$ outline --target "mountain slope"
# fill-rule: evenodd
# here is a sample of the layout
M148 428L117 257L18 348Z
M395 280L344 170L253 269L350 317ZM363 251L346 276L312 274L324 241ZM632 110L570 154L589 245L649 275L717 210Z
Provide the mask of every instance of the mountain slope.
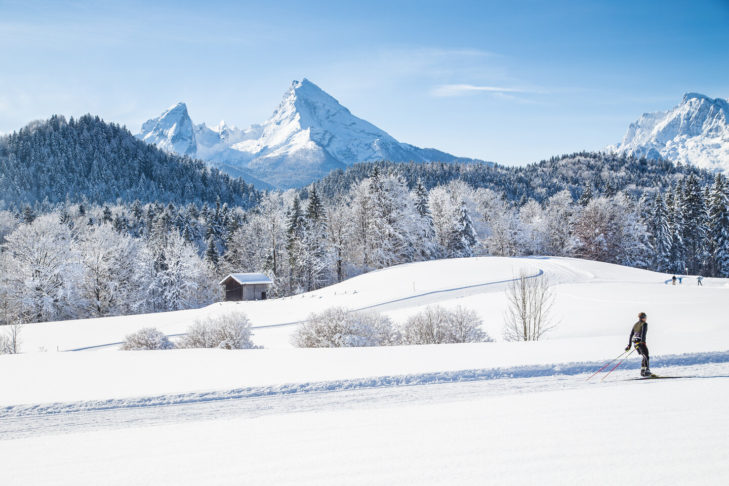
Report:
M257 202L258 192L243 181L206 167L203 162L165 152L138 140L126 129L114 124L107 124L97 117L87 115L78 119L55 116L45 122L35 122L10 135L0 138L0 206L16 207L46 200L50 203L87 201L93 203L139 200L143 202L159 201L180 203L199 202L214 203L219 196L221 202L249 207ZM168 128L177 147L182 147L181 139L174 136L182 125Z
M708 169L729 172L729 101L719 98L713 99L701 94L686 93L680 104L669 111L642 114L639 120L631 124L622 142L609 149L637 156L644 156L648 158L664 158Z
M273 115L263 123L243 130L222 123L212 129L203 124L193 125L184 104L180 103L167 110L160 117L146 121L137 137L170 152L194 155L234 175L249 175L281 188L302 186L324 176L335 169L344 168L355 163L378 160L423 162L432 161L450 162L471 160L454 156L434 149L424 149L400 142L376 126L355 116L334 98L309 81L305 80L293 82Z

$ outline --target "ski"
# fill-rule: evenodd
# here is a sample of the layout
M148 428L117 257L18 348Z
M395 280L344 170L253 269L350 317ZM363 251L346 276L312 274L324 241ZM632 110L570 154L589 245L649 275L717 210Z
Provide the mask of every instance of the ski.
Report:
M638 377L629 379L626 381L639 381L643 380L660 379L674 379L689 378L693 378L690 376L668 376L650 375L652 376L642 377Z

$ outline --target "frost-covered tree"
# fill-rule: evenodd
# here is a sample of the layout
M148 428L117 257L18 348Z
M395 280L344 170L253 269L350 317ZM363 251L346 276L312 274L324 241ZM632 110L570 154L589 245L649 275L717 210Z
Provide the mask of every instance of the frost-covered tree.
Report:
M520 221L519 223L518 214L510 204L499 197L496 197L489 202L488 206L484 208L484 218L488 224L489 230L488 235L484 242L489 254L496 256L514 256L518 255L518 240Z
M574 229L574 235L576 239L576 251L579 256L593 260L636 266L645 266L646 246L645 242L646 234L646 229L639 220L635 209L623 194L618 194L611 198L600 197L592 199L576 218Z
M547 233L546 222L544 212L540 204L533 200L528 200L519 210L518 217L520 223L518 233L518 246L521 254L532 255L545 254L547 243Z
M109 225L105 224L100 226L87 227L79 237L76 246L82 269L82 277L79 283L79 295L91 316L119 315L131 312L136 282L136 264L140 245L130 237L117 232Z
M152 238L140 253L139 271L140 291L138 295L137 305L141 308L150 308L155 311L175 310L198 307L214 301L217 291L217 286L208 266L198 256L195 250L185 242L183 238L175 232L171 232L166 238Z
M75 316L72 311L74 303L78 297L77 286L82 271L78 256L73 244L73 235L68 226L60 223L56 215L44 215L34 219L31 223L21 225L12 233L6 237L5 247L8 254L6 266L9 277L6 284L8 288L8 300L15 309L17 317L23 322L32 322L56 320Z
M561 191L548 199L544 215L544 236L545 254L556 256L567 256L573 254L574 246L574 242L572 234L573 230L573 222L574 216L579 210L568 191Z
M8 211L4 211L0 210L0 250L1 252L5 242L6 236L13 232L16 227L21 223L16 216L12 212Z

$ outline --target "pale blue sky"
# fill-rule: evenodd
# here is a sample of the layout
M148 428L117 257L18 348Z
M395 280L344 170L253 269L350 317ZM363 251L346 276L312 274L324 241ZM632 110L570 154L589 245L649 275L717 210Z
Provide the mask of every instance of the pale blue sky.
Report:
M696 91L715 97L729 97L729 0L677 1L472 1L426 1L170 2L0 1L0 132L9 132L32 120L58 113L75 116L89 112L138 130L142 122L179 100L187 103L193 121L215 124L221 119L242 127L268 118L292 80L307 77L357 114L405 142L508 164L520 164L584 149L598 149L621 139L629 123L646 111L669 109L680 101L683 92Z

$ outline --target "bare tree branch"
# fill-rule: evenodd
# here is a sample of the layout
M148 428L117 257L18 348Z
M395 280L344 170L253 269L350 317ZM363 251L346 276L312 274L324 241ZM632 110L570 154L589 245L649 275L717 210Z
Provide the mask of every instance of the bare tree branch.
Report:
M508 306L505 317L504 338L508 341L537 341L546 333L556 326L551 317L551 312L554 302L554 298L548 278L544 275L536 277L529 276L523 271L509 283L506 292Z

